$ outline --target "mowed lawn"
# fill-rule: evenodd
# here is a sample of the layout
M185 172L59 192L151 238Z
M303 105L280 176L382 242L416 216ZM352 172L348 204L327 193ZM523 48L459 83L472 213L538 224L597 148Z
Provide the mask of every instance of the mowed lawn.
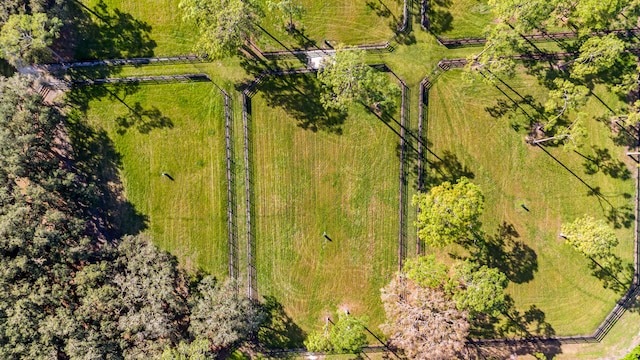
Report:
M387 283L391 274L397 269L399 188L399 160L396 153L398 138L378 119L360 107L353 106L342 127L342 134L320 130L314 131L301 128L296 120L280 107L268 105L263 94L259 92L252 100L253 116L253 152L255 215L254 220L258 293L262 296L271 296L284 305L285 312L305 331L318 330L324 325L326 316L346 307L355 316L367 316L370 330L380 334L378 326L384 319L379 290ZM325 231L330 240L323 237Z
M139 42L138 38L146 36L156 43L153 49L153 56L161 56L182 55L192 53L197 37L197 33L194 25L183 21L181 12L178 7L180 0L84 0L80 1L90 9L96 10L101 6L118 21L113 20L106 24L95 16L93 18L97 25L113 32L115 39L108 45L135 53L136 49L125 49ZM137 22L150 26L150 31L136 24ZM86 14L90 12L85 10Z
M558 335L591 334L622 295L603 289L602 282L590 274L587 261L558 237L561 223L573 221L577 217L587 214L599 219L605 219L612 207L633 214L634 179L613 178L600 172L590 175L585 172L585 158L574 152L547 146L547 151L573 172L575 176L542 150L525 143L526 130L516 132L505 118L493 118L485 108L496 106L498 99L507 99L494 87L483 84L470 84L464 81L460 70L452 70L442 75L431 90L428 114L428 138L436 155L449 150L474 176L473 181L481 187L486 197L483 231L494 235L499 224L506 222L513 225L520 236L517 240L524 242L536 252L537 268L533 280L519 284L511 283L508 290L515 300L517 308L524 311L534 305L544 313L545 319ZM591 120L586 123L589 135L579 152L586 156L594 157L594 146L609 149L614 162L625 160L624 148L613 145L610 128L602 122ZM539 102L544 103L545 93L532 77L522 75L505 81L522 96L531 95ZM627 263L633 262L633 223L627 228L623 226L615 231L620 241L617 252ZM606 108L596 99L591 98L583 112L595 117L606 114ZM615 96L608 94L604 88L597 87L594 91L606 103L614 109L618 104ZM601 193L602 197L592 195L590 189L578 178ZM511 92L511 97L519 98Z
M185 267L192 270L200 268L217 275L225 275L228 269L226 211L227 205L224 114L223 99L216 86L211 83L143 85L133 94L119 100L106 98L90 103L89 116L92 125L106 129L122 158L121 175L127 198L139 212L149 217L146 231L158 246L177 255ZM128 106L144 116L127 129L118 125L118 118L135 119ZM161 174L169 174L173 180Z
M266 32L258 41L268 48L282 50L282 46L278 41L288 47L302 47L305 42L311 47L315 47L309 42L315 42L315 46L326 47L323 41L328 40L332 44L342 43L352 45L383 43L393 37L398 26L402 23L403 13L403 0L329 0L325 1L305 0L299 0L305 10L301 18L293 21L300 34L288 34L284 27L288 20L281 19L281 13L267 11L267 15L261 25L265 28ZM263 5L268 1L262 0Z
M477 37L484 37L486 27L493 21L493 14L486 0L448 0L444 1L430 1L430 18L431 30L437 35L446 39Z
M326 1L300 0L306 11L300 20L295 20L300 33L297 37L287 33L284 28L285 21L277 11L269 12L266 0L257 1L265 13L259 24L266 31L260 31L254 40L267 50L283 50L281 43L288 47L301 47L301 43L315 42L317 46L324 46L324 40L329 40L332 44L343 43L353 45L365 43L381 43L391 39L397 26L402 20L403 0L334 0ZM124 54L137 52L131 46L146 36L155 43L151 48L154 56L162 56L179 55L192 53L199 36L195 24L184 20L182 12L178 6L181 0L81 0L92 11L99 13L104 11L96 11L100 5L114 18L106 22L93 15L94 22L104 31L117 35L119 40L105 45L120 49ZM150 26L149 31L136 22ZM87 15L91 13L85 9Z

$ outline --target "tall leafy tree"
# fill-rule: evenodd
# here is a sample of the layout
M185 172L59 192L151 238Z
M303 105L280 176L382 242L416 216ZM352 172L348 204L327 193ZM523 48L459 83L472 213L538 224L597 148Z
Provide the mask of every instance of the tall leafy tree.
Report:
M335 57L326 59L317 75L323 86L323 92L321 99L323 106L328 109L332 108L344 111L354 102L359 102L367 106L372 106L377 109L384 111L393 108L394 100L399 93L398 87L392 83L385 74L372 68L365 63L365 54L363 50L347 49L341 46L336 48Z
M313 351L341 354L348 353L355 354L360 352L367 343L363 319L351 315L345 312L339 312L337 320L330 328L328 323L323 327L322 331L311 333L305 342L308 351Z
M203 338L208 340L212 351L218 352L237 344L257 331L263 316L257 306L247 298L240 295L231 281L220 283L213 277L207 275L199 284L192 300L189 331L193 338L199 339Z
M618 240L615 234L605 221L601 220L597 220L589 216L584 216L575 220L571 223L562 224L562 234L568 244L581 253L588 257L596 259L608 257L612 252L613 248L618 245Z
M305 12L304 6L295 0L280 0L278 1L268 1L267 5L270 11L279 11L288 22L286 25L286 28L289 32L295 29L294 19L300 19Z
M625 51L626 45L624 41L619 38L614 34L609 34L601 36L593 36L588 38L581 46L579 50L579 56L573 62L570 75L574 78L583 80L587 77L596 75L613 67L623 56L626 57Z
M429 255L425 256L421 256L409 259L404 263L403 270L407 277L413 281L418 285L424 287L436 288L448 282L449 278L449 269L445 264L438 261L434 255Z
M480 217L484 208L484 196L479 187L469 181L467 177L463 177L456 183L444 182L440 185L433 188L428 192L415 195L412 203L417 206L419 210L416 223L418 230L418 235L427 245L440 247L458 241L462 241L474 235L480 226Z
M33 14L17 14L11 15L2 27L0 31L0 55L13 65L19 67L47 58L51 50L49 48L53 41L59 34L59 30L62 25L61 21L54 17L49 18L45 13L35 13Z
M238 48L252 37L257 35L259 28L257 24L263 12L255 0L182 0L179 5L186 20L195 22L200 35L195 50L208 54L211 58L221 58L235 54Z
M178 270L175 258L153 246L145 236L127 236L113 243L95 240L94 208L98 194L85 175L73 172L79 167L72 166L73 149L65 146L64 117L57 109L44 105L29 79L16 75L10 79L0 78L0 269L0 359L145 359L158 358L168 349L198 355L205 341L207 351L215 350L217 345L211 342L218 337L241 339L250 333L259 319L254 308L245 306L248 300L224 293L213 298L208 280L200 284L197 296L189 303L189 290L183 273ZM238 326L238 319L245 319L244 326ZM194 336L189 336L189 324L194 331Z
M458 284L453 290L453 299L459 309L468 311L471 318L481 313L485 313L496 317L504 309L506 301L504 291L508 283L507 276L495 268L490 268L486 266L479 266L469 261L465 261L457 265L454 269L453 279Z

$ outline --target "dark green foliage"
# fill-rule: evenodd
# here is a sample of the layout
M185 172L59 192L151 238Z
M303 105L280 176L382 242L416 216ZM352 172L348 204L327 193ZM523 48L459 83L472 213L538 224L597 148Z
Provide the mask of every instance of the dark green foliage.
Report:
M63 116L57 109L44 105L40 96L31 90L30 80L18 76L8 79L0 78L0 359L157 359L165 352L202 351L201 332L206 335L207 351L220 350L238 342L254 331L261 319L254 307L227 285L220 287L210 278L205 278L198 287L198 295L193 299L191 313L193 338L188 337L189 319L188 286L183 273L177 269L177 260L167 253L160 251L143 236L126 236L116 242L108 242L97 223L105 220L98 219L95 210L99 194L92 177L78 171L88 168L73 162L83 158L75 155L69 145ZM225 336L225 341L214 343L218 336Z
M235 285L231 280L220 284L213 276L206 276L199 284L192 300L189 331L194 338L203 338L208 339L211 348L215 351L221 351L239 343L250 335L256 332L262 320L263 316L257 307L247 298L239 294Z

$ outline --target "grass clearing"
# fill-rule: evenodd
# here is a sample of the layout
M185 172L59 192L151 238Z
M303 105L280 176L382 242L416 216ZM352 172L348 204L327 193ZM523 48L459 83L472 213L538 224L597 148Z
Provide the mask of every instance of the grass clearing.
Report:
M102 32L108 32L113 38L111 43L106 43L104 47L113 47L126 53L140 51L134 47L140 43L142 38L148 35L155 45L149 46L153 56L166 56L186 54L192 53L197 37L197 33L194 26L183 21L181 12L178 7L180 0L139 0L135 1L121 0L82 0L83 4L94 12L103 13L98 9L102 9L113 17L107 21L102 20L93 14L92 19ZM105 35L99 32L93 36L100 37ZM142 25L150 26L148 32ZM85 9L85 14L90 12Z
M475 38L484 36L485 28L490 24L493 19L493 15L491 9L486 0L446 0L444 1L430 1L431 5L429 17L432 31L439 36L446 39L466 38L473 37Z
M274 104L274 97L260 92L253 98L254 190L255 195L256 231L258 291L262 296L272 296L285 306L288 315L305 331L320 329L326 316L344 305L354 315L367 317L369 330L380 334L378 326L384 319L379 293L397 267L399 164L396 152L398 137L374 116L360 107L353 107L341 127L341 133L322 130L314 131L302 128L297 119L279 105ZM303 76L299 84L308 81L315 82L315 76ZM327 233L331 240L323 239L323 232Z
M262 25L267 32L258 40L266 50L282 50L282 46L279 42L290 48L313 47L326 47L323 41L328 40L332 45L339 43L351 45L378 43L383 43L392 38L398 26L402 21L404 0L332 0L326 1L300 0L306 11L299 20L295 20L297 31L291 34L285 30L286 21L281 19L279 13L267 11L266 20ZM266 0L261 3L266 4Z
M106 98L89 103L88 115L91 124L106 130L122 157L121 175L128 199L138 211L148 216L148 232L158 246L177 255L186 267L193 269L201 268L217 275L227 274L226 196L224 111L222 96L213 83L142 85L134 94L119 99ZM131 124L128 128L118 125L123 119ZM135 116L134 112L142 114L141 119ZM174 180L160 174L168 173Z
M461 79L461 70L452 70L442 75L431 90L428 118L428 136L433 151L441 155L447 151L468 171L473 174L473 181L481 187L486 197L485 213L483 217L484 231L492 235L503 221L512 224L520 236L518 240L523 242L537 254L537 268L531 281L510 285L508 290L522 311L534 306L543 311L545 321L551 324L557 335L589 334L597 327L621 295L603 288L602 283L591 275L585 259L558 238L561 223L571 221L585 213L598 218L606 218L612 206L633 216L633 197L635 190L633 179L613 178L602 173L586 174L584 164L586 160L578 154L551 147L545 148L550 154L524 143L524 133L514 131L506 118L492 118L486 109L495 105L497 100L505 97L494 87L483 84L470 84ZM610 149L614 161L622 161L624 149L613 144L610 129L602 123L592 120L586 124L589 136L583 148L578 150L587 156L593 156L594 147ZM531 76L522 75L506 82L523 96L532 95L535 100L544 103L544 91ZM616 231L620 242L616 252L627 262L632 263L633 245L633 225L622 227ZM585 109L586 113L596 116L605 114L606 108L591 97ZM598 87L595 91L606 103L617 105L617 98ZM601 198L590 194L590 190L576 176L601 192ZM555 157L574 172L575 177L550 156ZM530 210L524 211L522 203Z

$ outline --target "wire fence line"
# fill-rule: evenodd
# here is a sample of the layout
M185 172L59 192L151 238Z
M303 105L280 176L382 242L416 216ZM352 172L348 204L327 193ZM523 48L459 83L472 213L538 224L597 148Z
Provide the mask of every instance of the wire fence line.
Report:
M142 58L120 59L108 59L96 60L82 61L67 63L52 63L39 65L36 67L49 71L53 71L64 70L72 68L100 67L103 66L121 66L162 65L174 63L187 63L207 61L207 56L202 56L191 54L187 55L181 55L169 57L154 57Z
M245 90L242 94L242 108L244 148L245 189L246 223L247 249L247 294L249 298L253 300L257 299L257 283L255 261L255 240L252 225L252 215L254 214L253 203L252 178L252 162L253 156L252 152L251 133L252 124L251 103L251 95Z
M53 89L68 89L75 85L85 86L90 85L100 85L121 83L144 84L154 84L174 82L181 82L185 83L190 82L210 82L211 80L207 74L194 74L165 75L151 76L138 76L130 77L110 78L88 79L56 80L43 82L44 85Z
M574 39L578 37L578 33L574 31L555 32L551 33L544 30L539 30L539 33L531 34L521 34L520 36L524 39L531 42L542 42L550 40L553 41ZM487 39L480 37L474 37L451 39L441 35L436 34L432 32L439 44L448 48L453 48L479 46L486 44ZM596 31L591 33L591 36L600 36L609 34L613 34L631 37L640 35L640 27L635 27L628 29L617 29ZM420 12L421 14L421 25L424 30L431 31L429 15L429 0L422 0Z
M226 166L227 186L227 223L229 274L230 278L234 280L234 284L237 290L239 273L238 268L238 251L237 236L236 213L237 207L235 189L235 174L234 153L233 130L233 112L231 104L231 99L229 95L224 89L219 89L224 97L225 121Z
M401 97L400 120L401 124L400 133L400 142L399 161L400 165L399 184L399 233L398 238L399 242L398 251L398 271L402 271L403 264L407 254L406 232L408 192L407 187L407 175L405 167L406 157L406 142L405 138L406 126L406 118L408 114L407 108L408 104L407 97L409 92L408 88L404 82L400 81L401 87Z

